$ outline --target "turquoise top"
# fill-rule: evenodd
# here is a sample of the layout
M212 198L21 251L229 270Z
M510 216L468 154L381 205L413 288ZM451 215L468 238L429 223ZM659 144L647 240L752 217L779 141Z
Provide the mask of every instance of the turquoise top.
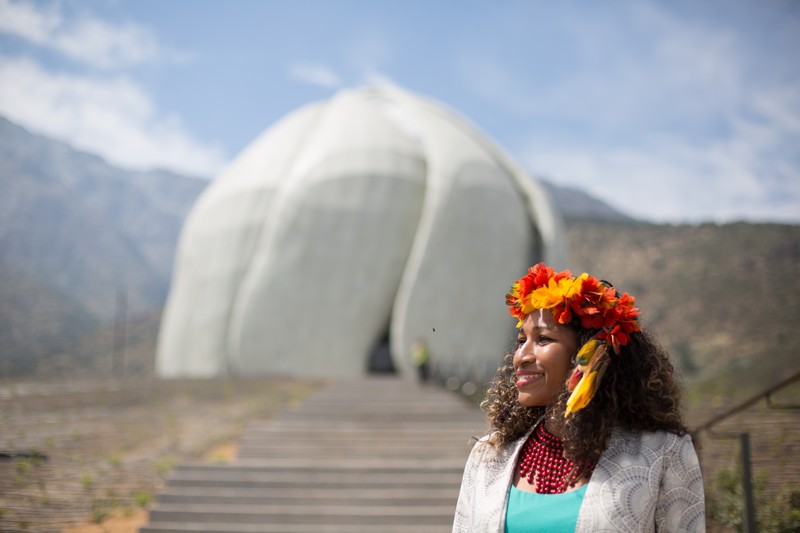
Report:
M522 491L511 484L506 515L505 533L527 533L536 532L559 533L574 533L576 527L579 510L586 491L587 484L573 491L557 494L541 494Z

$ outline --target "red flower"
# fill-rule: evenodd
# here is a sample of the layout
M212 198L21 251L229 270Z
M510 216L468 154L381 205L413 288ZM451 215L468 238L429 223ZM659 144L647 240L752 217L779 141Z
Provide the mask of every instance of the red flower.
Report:
M544 263L540 262L529 269L527 277L530 277L533 287L532 289L547 285L550 279L555 275L555 271Z
M572 313L570 308L571 307L563 304L558 306L553 309L554 318L558 323L563 324L568 324L572 319Z
M583 372L580 369L576 368L568 381L568 389L571 393L574 390L580 380L583 376Z

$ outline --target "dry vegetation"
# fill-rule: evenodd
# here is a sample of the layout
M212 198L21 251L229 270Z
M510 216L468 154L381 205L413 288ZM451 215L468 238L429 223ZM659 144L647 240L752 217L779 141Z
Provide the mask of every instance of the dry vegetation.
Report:
M0 451L7 455L0 460L0 531L61 531L70 526L102 522L106 531L142 520L142 512L152 500L164 477L176 462L190 459L225 460L231 456L230 443L237 437L246 421L272 417L279 409L290 408L312 390L312 384L279 380L206 380L184 381L73 379L51 382L0 382Z

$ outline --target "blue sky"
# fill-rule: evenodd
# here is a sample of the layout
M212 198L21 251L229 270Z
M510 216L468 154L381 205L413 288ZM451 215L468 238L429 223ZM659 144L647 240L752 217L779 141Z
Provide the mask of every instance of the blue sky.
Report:
M386 81L439 100L468 118L532 173L556 183L581 188L634 216L655 222L800 221L800 3L791 0L733 1L646 1L562 2L494 0L382 1L322 0L262 1L115 0L39 2L0 0L0 113L32 131L53 136L129 169L159 167L212 177L254 137L290 111L344 88Z

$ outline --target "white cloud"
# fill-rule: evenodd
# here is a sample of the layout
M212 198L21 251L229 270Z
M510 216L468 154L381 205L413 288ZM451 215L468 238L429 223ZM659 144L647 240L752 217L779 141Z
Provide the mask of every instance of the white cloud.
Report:
M523 155L527 167L555 182L576 186L606 201L623 212L645 220L657 222L713 221L722 222L742 219L798 223L800 219L800 174L795 166L785 159L770 160L765 154L771 150L771 144L760 129L743 124L732 139L711 141L699 145L676 139L661 138L644 146L610 147L601 148L577 143L549 143L543 138Z
M33 43L41 45L47 42L51 34L61 23L61 18L54 6L40 10L29 3L15 2L11 0L0 0L0 31L18 36Z
M166 59L172 61L181 59L179 54L165 50L160 46L156 37L149 29L130 23L118 25L96 18L85 12L74 18L65 18L60 11L59 4L52 4L46 7L39 7L27 2L16 2L12 0L0 0L0 31L19 37L38 46L52 49L76 61L101 69L122 68L151 61Z
M289 71L289 77L297 81L327 88L335 88L340 86L341 82L338 75L327 65L319 64L298 63L290 66Z
M177 117L159 115L148 93L133 81L121 76L110 78L87 78L49 72L30 59L0 57L0 113L33 131L60 139L80 149L101 155L113 164L134 169L166 168L181 172L210 177L217 174L226 161L221 148L203 143L193 138L185 129Z

